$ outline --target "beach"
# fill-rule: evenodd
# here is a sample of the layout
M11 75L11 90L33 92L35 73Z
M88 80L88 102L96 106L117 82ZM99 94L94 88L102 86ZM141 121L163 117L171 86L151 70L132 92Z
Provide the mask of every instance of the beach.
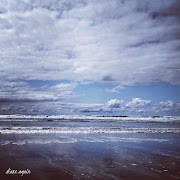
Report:
M180 0L0 0L0 180L180 180Z
M70 180L73 179L118 180L145 179L149 180L172 179L180 179L180 144L179 140L180 136L180 126L178 118L173 120L165 121L162 117L161 120L154 117L155 121L149 120L143 122L143 118L135 119L111 118L89 118L85 117L81 118L60 118L44 117L40 118L16 117L2 117L0 123L0 154L0 179L33 179L37 180L41 179L45 180L56 179ZM8 174L11 168L13 174ZM22 176L22 170L24 173Z

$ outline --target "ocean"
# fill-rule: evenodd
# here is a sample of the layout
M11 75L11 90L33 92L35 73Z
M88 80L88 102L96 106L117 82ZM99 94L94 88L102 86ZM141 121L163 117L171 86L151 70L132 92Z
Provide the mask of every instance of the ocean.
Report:
M152 117L130 116L80 116L66 115L53 116L7 115L0 115L0 168L0 179L41 179L45 180L56 179L69 179L116 180L147 179L151 180L166 179L180 179L180 117L170 116L156 116ZM17 173L21 170L26 170L27 174ZM9 174L9 167L14 173Z

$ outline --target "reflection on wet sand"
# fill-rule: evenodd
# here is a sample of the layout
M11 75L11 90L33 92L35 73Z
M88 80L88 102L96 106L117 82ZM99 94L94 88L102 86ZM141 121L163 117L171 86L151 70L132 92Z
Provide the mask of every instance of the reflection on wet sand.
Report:
M180 155L177 149L180 144L174 142L178 140L179 136L178 134L155 135L149 134L85 134L87 135L79 134L72 134L32 135L23 134L25 135L2 135L0 150L1 155L0 160L0 179L19 179L20 175L7 175L5 173L8 168L20 170L21 169L30 169L31 173L23 176L23 179L36 179L40 180L61 179L65 180L76 179L92 179L107 180L112 179L116 180L123 179L128 180L136 178L139 179L147 179L151 180L162 179L176 179L180 178L179 170L180 164Z

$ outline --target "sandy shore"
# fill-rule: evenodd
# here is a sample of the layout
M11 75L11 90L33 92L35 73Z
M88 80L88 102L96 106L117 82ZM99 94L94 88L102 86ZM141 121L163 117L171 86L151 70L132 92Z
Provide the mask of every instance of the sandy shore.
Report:
M1 135L1 139L0 152L0 179L6 180L13 179L27 179L42 180L58 179L69 180L74 179L111 180L109 179L119 180L144 179L149 180L180 179L180 155L178 151L179 146L178 142L179 134L143 134L85 134L69 134L35 135L15 135L11 134ZM24 174L22 177L21 174L5 174L9 167L12 170L30 170L31 174Z

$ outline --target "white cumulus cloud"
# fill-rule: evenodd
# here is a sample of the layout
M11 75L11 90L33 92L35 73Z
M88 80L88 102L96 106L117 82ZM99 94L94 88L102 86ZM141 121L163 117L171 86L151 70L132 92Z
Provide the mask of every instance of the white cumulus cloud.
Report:
M133 98L131 102L128 102L125 106L129 108L138 108L141 107L139 108L144 107L150 104L152 102L149 100L143 100L139 98Z
M109 100L106 104L107 107L112 108L119 108L124 101L123 100L113 99L111 100Z

